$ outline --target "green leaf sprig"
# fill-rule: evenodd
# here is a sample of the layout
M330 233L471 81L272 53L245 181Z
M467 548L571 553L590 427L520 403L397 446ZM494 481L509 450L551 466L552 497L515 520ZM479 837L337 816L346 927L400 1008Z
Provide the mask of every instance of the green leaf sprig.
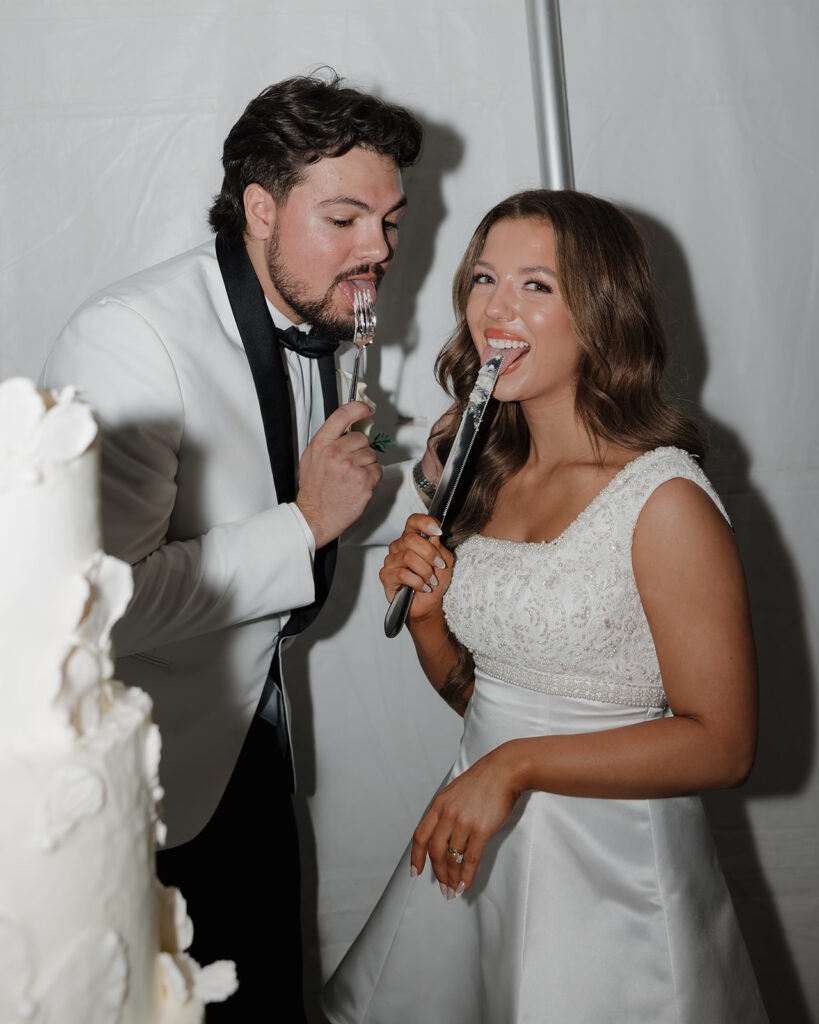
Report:
M387 446L395 444L395 441L385 432L379 432L370 442L370 447L378 452L384 452Z

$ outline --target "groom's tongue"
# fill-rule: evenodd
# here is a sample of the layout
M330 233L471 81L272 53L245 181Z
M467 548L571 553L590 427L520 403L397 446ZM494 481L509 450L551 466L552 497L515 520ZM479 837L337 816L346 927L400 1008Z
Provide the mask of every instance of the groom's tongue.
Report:
M375 305L376 295L375 287L373 281L367 279L354 278L343 280L337 285L352 309L354 306L354 300L356 293L368 293L372 304Z

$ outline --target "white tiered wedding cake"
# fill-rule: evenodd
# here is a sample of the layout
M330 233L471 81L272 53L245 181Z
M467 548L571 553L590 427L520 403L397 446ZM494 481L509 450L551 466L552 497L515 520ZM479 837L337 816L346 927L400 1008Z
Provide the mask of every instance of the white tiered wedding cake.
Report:
M17 378L0 384L0 1021L9 1024L188 1024L203 1020L203 1003L226 998L235 988L235 965L224 961L202 968L184 952L193 936L180 892L157 883L153 853L164 828L158 816L160 737L150 718L151 702L145 692L114 682L109 630L127 606L132 587L130 567L102 552L99 520L97 427L89 407L69 387L58 392L39 392L30 381Z

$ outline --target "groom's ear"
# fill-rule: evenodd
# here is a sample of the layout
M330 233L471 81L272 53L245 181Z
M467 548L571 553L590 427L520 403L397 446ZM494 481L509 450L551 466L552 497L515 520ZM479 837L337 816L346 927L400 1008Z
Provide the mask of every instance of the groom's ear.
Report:
M252 183L246 187L243 197L246 228L246 234L250 239L267 240L272 237L276 222L277 206L270 193L257 183Z

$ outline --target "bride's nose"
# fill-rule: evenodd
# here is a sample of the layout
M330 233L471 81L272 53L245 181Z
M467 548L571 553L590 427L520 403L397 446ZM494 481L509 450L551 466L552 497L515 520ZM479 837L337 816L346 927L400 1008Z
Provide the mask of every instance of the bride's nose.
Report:
M511 284L499 281L494 288L488 300L485 312L488 318L500 322L507 322L515 318L514 292Z

